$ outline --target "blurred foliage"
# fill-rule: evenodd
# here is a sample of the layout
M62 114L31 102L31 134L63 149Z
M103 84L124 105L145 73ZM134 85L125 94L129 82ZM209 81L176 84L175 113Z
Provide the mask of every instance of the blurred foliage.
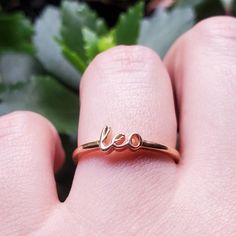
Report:
M97 16L96 13L91 10L87 5L68 2L64 2L62 5L61 14L62 23L61 28L61 38L58 40L62 48L62 51L66 58L82 73L86 68L87 64L86 62L88 59L86 55L83 36L83 30L85 27L90 29L99 36L107 32L107 27L104 21Z
M43 70L42 66L41 66L35 58L30 54L24 54L20 52L5 52L1 54L0 59L0 70L1 80L4 84L8 85L9 84L13 84L20 81L26 81L30 79L33 73L34 74L38 74L42 72Z
M125 14L121 14L115 27L109 30L104 20L96 15L87 5L68 2L64 2L62 5L61 16L62 21L61 32L61 38L57 40L62 49L64 56L76 67L82 74L88 65L97 54L108 49L109 48L119 44L128 44L126 45L136 44L138 39L141 19L143 14L144 8L143 2L138 2L135 6L130 8Z
M78 100L76 94L72 93L65 87L59 83L54 79L48 76L34 76L29 80L24 82L22 81L14 84L8 85L5 84L0 94L1 103L0 104L0 115L16 110L28 110L36 112L41 114L51 120L52 122L60 133L68 133L70 134L75 133L77 125L77 121L79 105Z
M232 9L233 16L234 14L236 17L236 0L233 0Z
M42 65L45 70L50 73L60 81L70 88L74 88L74 90L77 90L81 74L77 71L74 68L64 57L62 53L61 54L61 49L59 45L55 42L55 38L59 38L60 34L61 22L60 11L57 7L48 6L41 15L35 22L34 26L35 32L33 39L33 41L37 51L37 58Z
M74 168L70 157L76 144L77 123L79 111L79 100L77 92L81 76L89 64L97 54L117 45L122 44L128 45L139 44L150 47L163 57L176 39L200 20L215 15L236 14L236 0L178 0L168 8L159 7L157 0L156 10L149 12L145 7L149 1L131 1L91 0L79 2L75 1L64 1L61 5L59 0L44 1L44 0L32 1L0 0L0 44L0 115L16 110L28 110L37 112L45 116L55 125L61 136L68 158L62 171L57 175L58 191L63 201L66 197L72 181ZM49 6L44 3L52 3L55 7Z
M31 38L33 34L33 28L29 20L25 18L23 14L19 13L15 13L10 15L0 12L0 53L3 51L13 51L30 53L34 53L34 48L32 44L31 43Z
M135 5L128 10L125 14L121 14L118 20L118 22L114 29L114 35L115 39L114 40L116 44L116 45L123 44L128 45L137 44L138 38L139 36L140 24L143 17L144 10L144 6L143 2L140 1Z
M180 35L185 32L193 26L195 18L194 10L190 7L178 7L172 9L168 11L160 9L153 13L153 15L148 18L143 20L141 25L141 29L139 37L139 44L149 47L155 50L161 57L165 57L164 56L170 47L176 39ZM164 26L168 25L168 27Z
M219 15L223 15L225 14L225 10L222 1L218 0L205 0L195 6L195 10L197 14L197 21L198 21L202 20L211 16ZM205 10L208 9L207 11Z
M179 0L176 2L176 6L184 7L185 6L190 6L194 9L196 17L196 22L212 16L220 15L224 15L225 13L224 2L221 0Z

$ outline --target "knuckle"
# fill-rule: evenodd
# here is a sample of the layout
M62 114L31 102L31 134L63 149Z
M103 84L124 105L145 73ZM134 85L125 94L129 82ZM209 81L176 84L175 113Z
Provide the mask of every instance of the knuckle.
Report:
M193 30L194 30L194 32L204 37L204 36L210 39L218 39L223 38L225 41L225 39L236 40L236 19L232 17L223 16L221 17L212 17L202 21L195 26Z
M45 118L42 116L36 113L32 112L21 111L17 111L8 114L4 116L0 117L0 128L2 132L0 137L7 136L9 136L20 137L27 133L33 133L37 134L40 130L40 132L45 132L48 134L52 134L54 133L54 129L50 122Z
M126 82L129 83L131 79L133 83L138 83L143 82L144 75L147 79L148 78L146 75L155 68L161 67L162 63L158 55L152 50L146 47L142 46L117 46L102 53L96 56L96 57L90 65L83 78L88 78L83 80L82 78L80 88L82 91L86 80L94 77L94 71L96 71L96 75L99 79L102 84L106 84L106 83L111 81L117 84ZM132 76L129 75L132 74Z
M236 19L232 17L212 17L201 22L196 25L193 30L185 39L184 46L187 50L185 50L189 57L201 58L201 62L197 61L193 62L196 66L204 67L202 66L207 66L211 67L214 72L215 77L211 76L206 77L202 76L195 79L204 79L205 83L211 83L212 86L218 86L218 83L222 83L222 79L224 82L222 86L230 91L231 89L235 90L236 86L235 80L236 70L234 63L236 56ZM193 51L193 42L197 42L195 43L196 47ZM216 76L221 80L215 80ZM227 74L229 76L224 76Z
M105 52L100 54L96 57L94 62L99 66L102 67L107 67L114 65L119 66L125 65L127 69L131 71L140 66L140 64L146 64L154 58L158 58L157 54L155 52L148 48L143 46L135 45L137 46L118 46L111 49Z

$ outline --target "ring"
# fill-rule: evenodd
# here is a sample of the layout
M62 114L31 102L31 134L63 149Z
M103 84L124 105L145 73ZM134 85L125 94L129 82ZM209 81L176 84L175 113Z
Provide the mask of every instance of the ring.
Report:
M73 154L73 159L75 163L78 163L79 159L88 154L99 151L104 154L108 154L114 151L122 151L127 149L133 152L139 151L140 150L144 150L154 152L163 153L170 157L177 163L179 162L180 156L179 152L175 149L162 144L143 140L141 136L137 133L133 133L129 135L127 140L125 134L118 134L111 138L109 137L111 132L111 127L106 126L102 131L99 140L87 143L84 144L76 148Z

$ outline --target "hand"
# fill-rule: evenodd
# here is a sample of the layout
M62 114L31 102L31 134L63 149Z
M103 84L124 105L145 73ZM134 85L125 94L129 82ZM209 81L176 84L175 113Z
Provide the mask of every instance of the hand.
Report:
M85 236L152 235L192 235L228 235L236 235L236 80L236 20L228 17L218 17L201 22L177 41L168 54L163 63L153 51L139 46L114 48L98 56L90 65L81 82L81 110L78 136L79 144L96 140L102 128L107 124L113 128L114 133L121 132L128 134L138 131L145 139L160 142L174 147L176 143L177 123L179 127L179 140L182 159L178 166L171 159L155 158L144 156L113 163L104 158L94 156L81 160L78 164L70 194L64 204L58 201L53 171L58 169L62 164L64 156L57 132L48 121L36 114L25 112L17 112L0 118L0 235L80 235Z

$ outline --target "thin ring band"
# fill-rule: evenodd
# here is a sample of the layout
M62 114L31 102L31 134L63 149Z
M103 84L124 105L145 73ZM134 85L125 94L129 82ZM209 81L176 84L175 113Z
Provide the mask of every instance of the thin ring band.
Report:
M106 154L116 150L121 151L127 149L134 151L142 150L153 151L166 154L170 157L177 163L178 163L180 159L180 155L178 151L176 149L169 147L166 145L161 144L144 140L142 138L139 134L135 133L133 133L129 136L127 141L124 134L119 134L114 136L109 143L108 140L111 129L110 127L106 126L102 131L99 140L87 143L84 144L76 148L73 154L73 160L77 163L81 157L85 155L96 151L100 151Z

